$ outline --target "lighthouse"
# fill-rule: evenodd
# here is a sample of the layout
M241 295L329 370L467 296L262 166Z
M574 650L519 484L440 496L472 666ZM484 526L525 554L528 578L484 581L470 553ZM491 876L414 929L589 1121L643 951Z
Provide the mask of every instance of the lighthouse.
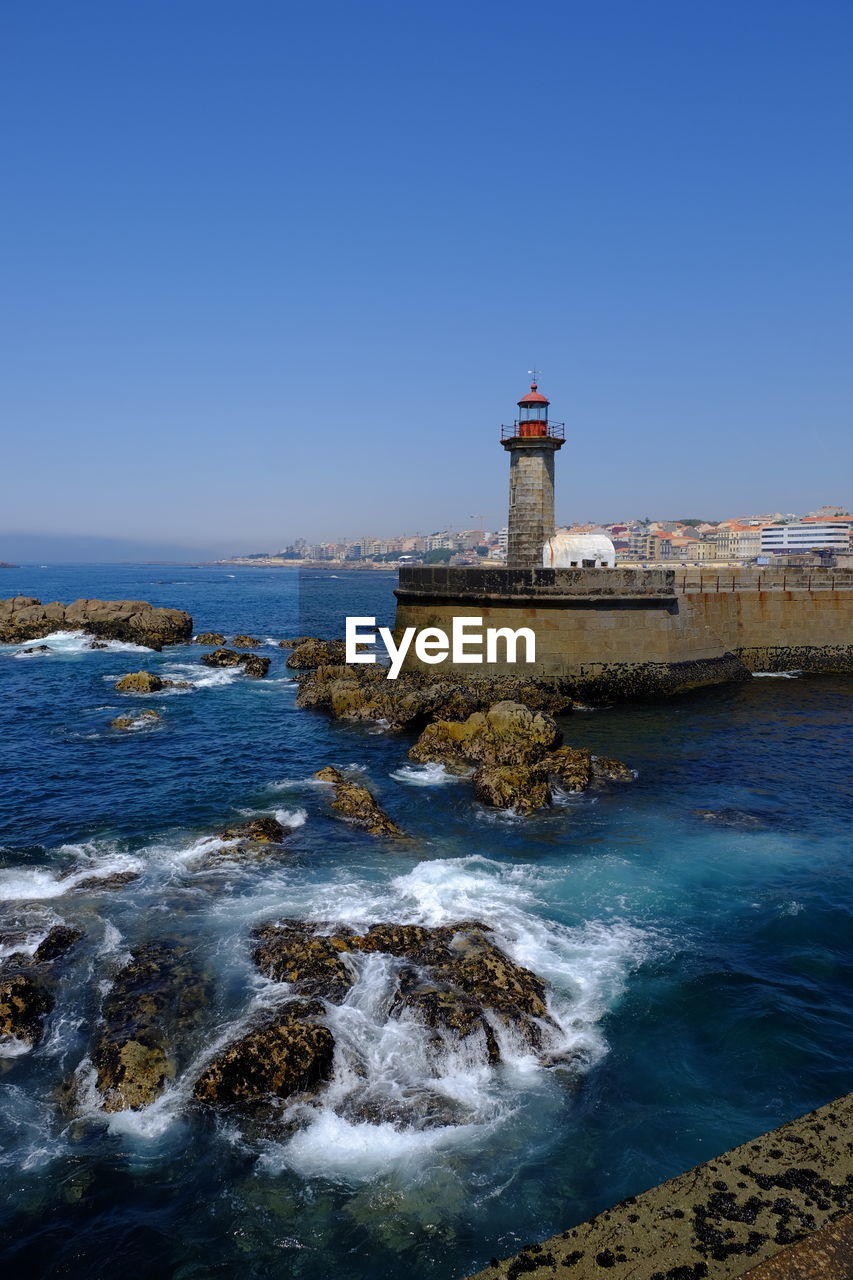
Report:
M554 497L554 456L564 443L564 424L548 421L549 400L540 393L534 379L528 393L518 401L518 419L512 424L501 428L501 443L510 455L510 487L507 554L507 567L512 568L541 568L544 544L555 532Z

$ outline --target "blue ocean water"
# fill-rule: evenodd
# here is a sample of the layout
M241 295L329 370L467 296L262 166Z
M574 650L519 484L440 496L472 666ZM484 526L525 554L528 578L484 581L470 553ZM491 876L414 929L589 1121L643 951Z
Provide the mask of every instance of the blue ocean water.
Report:
M276 640L292 633L341 634L347 613L392 620L394 574L171 566L35 566L0 571L2 596L136 598L189 609L197 631L249 632L269 641L270 677L259 681L199 666L199 648L90 651L76 635L49 639L52 654L21 658L0 648L0 930L38 938L60 919L81 926L87 935L68 965L43 1040L32 1053L0 1059L0 1227L3 1261L15 1276L256 1277L457 1278L849 1089L853 1038L853 899L850 678L764 678L655 705L577 712L562 723L567 742L623 759L638 771L636 783L566 798L543 816L522 820L480 808L466 783L406 761L409 738L295 709L295 688ZM510 953L547 979L565 1047L578 1054L578 1070L546 1070L518 1052L498 1069L458 1056L428 1063L413 1030L388 1025L381 1012L389 973L368 965L333 1028L343 1053L332 1089L303 1126L277 1141L197 1114L183 1078L146 1111L105 1116L93 1095L69 1115L59 1104L56 1086L76 1073L82 1081L102 994L127 951L158 936L188 940L209 977L211 997L196 1064L275 995L250 966L248 935L253 924L284 914L363 926L383 918L435 923L476 916L493 925ZM386 808L414 839L390 847L331 819L312 772L327 763L361 769ZM291 829L286 857L211 872L198 856L205 837L243 813L276 812ZM193 688L140 699L114 692L116 677L141 667L191 681ZM126 888L100 893L73 887L93 873L124 869L142 873ZM109 729L112 717L145 706L162 712L156 726L125 734ZM401 1120L376 1122L358 1104L379 1097L399 1101ZM456 1123L425 1123L423 1110L437 1100Z

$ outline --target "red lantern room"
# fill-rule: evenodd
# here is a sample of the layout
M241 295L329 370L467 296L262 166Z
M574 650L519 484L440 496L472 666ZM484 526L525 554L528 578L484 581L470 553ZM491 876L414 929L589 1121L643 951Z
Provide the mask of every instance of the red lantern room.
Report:
M548 412L549 400L538 391L537 383L533 381L529 393L518 401L519 412L518 417L518 436L523 437L548 436Z

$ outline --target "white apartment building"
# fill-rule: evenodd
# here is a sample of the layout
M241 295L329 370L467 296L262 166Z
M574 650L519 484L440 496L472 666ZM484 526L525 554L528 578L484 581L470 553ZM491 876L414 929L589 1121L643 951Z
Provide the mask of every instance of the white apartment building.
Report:
M851 525L849 521L818 521L766 526L761 531L761 553L804 553L818 548L846 552L851 548Z

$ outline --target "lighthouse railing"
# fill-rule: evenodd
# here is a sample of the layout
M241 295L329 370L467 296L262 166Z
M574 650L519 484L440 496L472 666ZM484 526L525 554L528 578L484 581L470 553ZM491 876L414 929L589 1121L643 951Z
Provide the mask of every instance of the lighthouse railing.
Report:
M548 437L565 440L565 424L560 422L535 423L531 422L521 423L517 421L512 424L501 424L501 441L517 438ZM527 428L542 428L535 430L530 429L523 431L521 430L522 425Z

